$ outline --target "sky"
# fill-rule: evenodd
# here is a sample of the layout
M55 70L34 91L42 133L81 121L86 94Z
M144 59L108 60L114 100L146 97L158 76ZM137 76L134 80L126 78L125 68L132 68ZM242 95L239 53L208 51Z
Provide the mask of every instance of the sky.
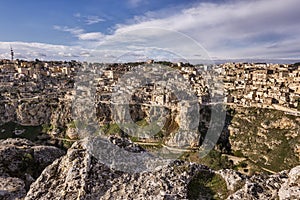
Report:
M29 0L25 1L17 0L1 1L0 23L2 27L0 33L0 59L10 57L10 45L14 50L16 58L32 60L36 58L42 60L81 60L107 62L129 60L159 59L170 60L199 60L209 58L214 60L221 59L300 59L300 4L298 0L217 0L213 1L199 0L74 0Z

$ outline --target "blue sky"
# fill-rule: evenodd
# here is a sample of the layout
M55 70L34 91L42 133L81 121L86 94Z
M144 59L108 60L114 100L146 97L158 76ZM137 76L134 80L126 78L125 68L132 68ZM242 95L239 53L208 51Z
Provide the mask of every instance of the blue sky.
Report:
M57 31L52 26L66 26L74 28L82 28L86 30L86 32L101 32L105 34L110 34L116 24L121 24L126 23L134 18L134 16L140 16L147 12L161 10L167 8L173 9L176 8L182 8L188 5L192 5L194 1L178 0L167 0L161 1L157 0L153 1L149 1L133 0L129 1L117 0L74 0L55 0L51 1L29 0L25 2L20 0L12 0L8 1L2 1L0 5L0 23L6 30L0 32L1 41L13 41L38 42L56 44L72 44L75 40L69 34Z
M9 46L12 45L15 50L17 58L26 59L32 59L37 58L45 60L53 59L68 60L72 59L87 60L91 57L96 57L100 59L120 56L115 54L116 50L121 54L146 54L155 50L164 48L161 44L165 44L165 50L176 52L180 49L186 49L187 53L182 53L183 57L189 58L192 53L186 45L195 46L184 39L178 39L178 35L183 34L192 41L199 43L203 51L194 54L207 54L214 59L245 58L265 58L269 59L286 58L300 59L300 11L300 5L298 0L251 0L247 1L235 0L204 1L182 0L95 0L55 0L51 1L31 0L23 1L19 0L1 1L0 8L0 22L2 26L0 34L0 59L9 57ZM138 31L150 27L154 33L150 36L146 31ZM152 57L150 54L146 56L140 56L140 60ZM137 39L148 41L137 47L141 44ZM157 30L162 28L168 30L164 32ZM153 41L158 41L154 47ZM125 40L130 40L126 44ZM167 33L168 37L164 37Z

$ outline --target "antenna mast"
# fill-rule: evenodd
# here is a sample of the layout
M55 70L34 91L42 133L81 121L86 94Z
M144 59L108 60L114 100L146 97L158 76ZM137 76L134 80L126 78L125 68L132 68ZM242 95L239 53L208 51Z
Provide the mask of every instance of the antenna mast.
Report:
M11 54L11 61L15 60L14 59L14 52L12 48L12 46L10 46Z

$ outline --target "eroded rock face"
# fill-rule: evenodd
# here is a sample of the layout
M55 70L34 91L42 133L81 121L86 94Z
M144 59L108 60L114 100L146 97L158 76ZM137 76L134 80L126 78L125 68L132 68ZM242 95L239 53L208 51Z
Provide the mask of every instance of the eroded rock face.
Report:
M100 162L94 157L89 154L83 142L79 142L74 144L65 157L60 158L47 168L32 186L25 199L101 199L175 199L183 199L187 198L187 185L189 181L199 170L208 169L205 166L185 163L181 161L176 161L166 166L160 168L153 172L131 173L117 171L108 167Z
M44 168L50 164L56 159L65 154L63 151L55 147L49 146L45 146L37 145L30 141L25 139L14 139L10 138L5 140L0 140L0 199L12 199L24 197L32 182L40 175Z
M0 124L6 123L11 121L24 125L30 125L34 126L49 123L52 109L50 105L49 107L50 101L46 100L42 101L32 100L31 101L25 102L11 101L13 102L1 102L0 105L1 109L0 113L1 115L0 120Z
M45 124L50 124L55 127L62 129L66 128L68 123L71 121L71 110L72 112L71 105L71 100L66 98L65 99L49 98L51 97L40 100L34 99L30 99L26 101L10 101L0 102L0 125L10 122L14 122L14 123L26 126L39 126Z
M283 171L277 174L268 176L256 175L251 177L247 179L245 184L239 189L234 193L227 198L230 199L242 200L255 199L279 199L283 200L294 199L300 199L300 165L288 171Z
M281 186L281 187L279 190L278 195L280 198L281 199L300 199L300 166L298 166L294 168L288 173L288 177Z
M16 119L13 119L16 121L21 123L19 124L30 125L38 125L46 123L49 119L51 114L51 107L49 106L49 102L45 102L29 102L18 104L16 108Z
M6 177L0 177L0 199L13 200L20 199L26 195L25 185L24 181L18 178Z
M88 153L87 146L87 141L78 141L69 149L67 154L56 161L45 169L39 178L32 184L28 193L25 199L30 200L37 199L117 199L196 199L190 195L198 194L197 190L211 192L207 196L214 197L226 197L228 199L297 199L300 195L300 166L296 167L289 171L284 171L274 175L255 175L251 177L246 176L233 170L224 170L214 171L202 165L178 161L174 161L167 165L158 168L152 171L137 173L130 173L115 170L107 166ZM116 138L111 138L110 142L122 148L129 150L132 143ZM205 180L202 176L206 177L209 173L211 182ZM206 198L205 194L201 193L200 199ZM137 153L141 153L144 151L132 151ZM216 175L218 179L212 178ZM221 191L220 187L225 187Z

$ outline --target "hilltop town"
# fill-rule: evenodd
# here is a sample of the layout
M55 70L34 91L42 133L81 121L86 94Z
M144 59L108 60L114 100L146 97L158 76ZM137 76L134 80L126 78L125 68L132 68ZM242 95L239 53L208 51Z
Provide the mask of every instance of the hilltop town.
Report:
M300 108L299 100L300 90L300 68L299 63L294 65L280 64L252 63L238 63L236 64L229 63L221 65L224 70L223 79L226 90L227 102L245 106L271 106L279 109L283 107L288 108L292 110Z
M211 89L212 85L208 85L206 77L207 68L209 68L217 74L219 82L222 82L223 86L219 86L218 90L223 89L224 93L223 103L226 103L248 107L266 107L294 112L300 109L300 64L278 64L256 63L227 63L213 66L193 65L186 63L177 63L157 62L157 64L163 63L174 69L179 70L182 76L175 77L171 77L173 82L181 82L187 80L198 99L201 104L209 101L209 93L219 92ZM122 75L134 68L138 64L95 64L91 65L74 61L67 62L57 61L51 61L47 62L37 60L33 61L29 61L17 60L13 61L7 60L0 60L0 69L1 99L19 99L33 97L38 98L43 95L50 97L54 95L62 97L73 88L76 76L82 76L81 72L94 74L94 77L97 82L97 92L99 96L99 101L107 99L113 91L115 84ZM144 94L140 101L162 105L171 105L175 98L171 91L166 92L164 87L151 83L147 86L149 93ZM150 94L152 90L155 94ZM124 88L119 89L124 91Z
M156 62L152 60L138 63L113 63L109 64L72 61L48 61L0 60L0 118L1 156L0 173L0 186L5 191L0 197L8 198L25 197L31 199L42 196L56 197L60 195L56 186L51 189L43 180L48 180L55 185L77 186L76 178L66 179L65 169L72 171L72 175L81 178L86 177L81 170L90 172L90 177L81 181L92 191L83 188L77 193L65 191L66 198L72 199L78 196L89 198L103 195L107 197L114 196L130 197L153 188L152 186L145 186L141 180L146 179L159 183L164 177L173 184L162 182L165 193L161 193L161 198L176 194L179 199L193 196L194 184L198 187L198 180L206 181L210 188L209 195L214 195L236 199L257 197L264 199L270 197L290 197L298 194L287 190L287 183L299 172L300 144L299 128L300 98L300 64L236 63L226 63L218 65L194 65L187 63ZM131 152L140 153L146 151L153 152L161 148L178 150L178 146L189 145L181 151L180 160L163 167L160 171L143 175L137 180L127 172L116 179L111 177L119 176L117 171L108 167L88 152L82 138L84 131L97 132L99 128L111 143ZM156 128L151 125L151 118L157 119L165 109L166 120L162 129L151 138L126 135L117 125L111 105L124 105L122 97L129 95L130 118L140 127ZM214 149L204 158L199 158L197 152L209 128L221 126L221 134ZM224 124L218 121L210 123L212 109L216 105L221 105L219 112L224 112ZM195 118L185 116L194 116L194 110L190 108L199 104L200 120L195 127ZM126 177L132 178L134 183L138 184L141 191L135 192ZM262 176L252 176L257 173L279 173L266 179ZM212 179L202 180L198 173L219 180L211 187ZM107 183L103 186L90 184L104 181L111 180L114 184ZM92 116L99 127L92 127L88 118ZM126 112L120 111L117 115L127 120ZM125 194L120 190L114 190L113 187L125 187ZM55 174L61 178L56 179L50 174ZM37 171L32 169L40 165ZM69 152L63 157L67 148ZM252 192L261 190L265 192Z
M79 66L79 63L73 62L42 62L37 60L33 62L21 61L17 60L12 62L8 60L0 60L0 68L1 76L0 74L1 95L0 100L22 100L33 98L37 99L52 98L57 98L62 97L73 87L73 83L71 75L73 73L74 75L74 68Z
M219 104L228 106L234 109L239 107L244 108L257 108L277 110L289 115L300 116L300 64L291 64L243 63L228 63L217 65L192 65L188 63L154 62L153 60L137 63L117 63L109 64L77 62L48 61L0 60L1 112L0 123L4 124L12 121L23 125L50 126L50 135L63 138L75 139L79 137L75 127L77 121L88 120L92 117L102 127L116 126L116 120L132 120L137 123L149 124L152 118L158 119L163 109L167 110L166 118L168 122L164 128L165 136L170 136L176 129L181 135L193 131L198 132L195 119L189 119L186 113L192 114L196 104L200 105L200 117L203 121L201 128L208 129L209 123L208 111L204 107ZM112 105L123 105L125 94L130 98L127 103L131 105L130 118L122 110L118 111L117 118L113 114ZM194 137L188 142L190 146L200 145L196 132ZM171 146L176 146L176 142L172 138L179 137L174 135L165 143ZM161 142L156 136L146 142ZM120 99L112 98L114 96L121 97ZM180 105L184 99L184 106ZM133 71L137 74L130 75ZM147 78L147 84L143 83ZM87 110L90 106L93 110Z

